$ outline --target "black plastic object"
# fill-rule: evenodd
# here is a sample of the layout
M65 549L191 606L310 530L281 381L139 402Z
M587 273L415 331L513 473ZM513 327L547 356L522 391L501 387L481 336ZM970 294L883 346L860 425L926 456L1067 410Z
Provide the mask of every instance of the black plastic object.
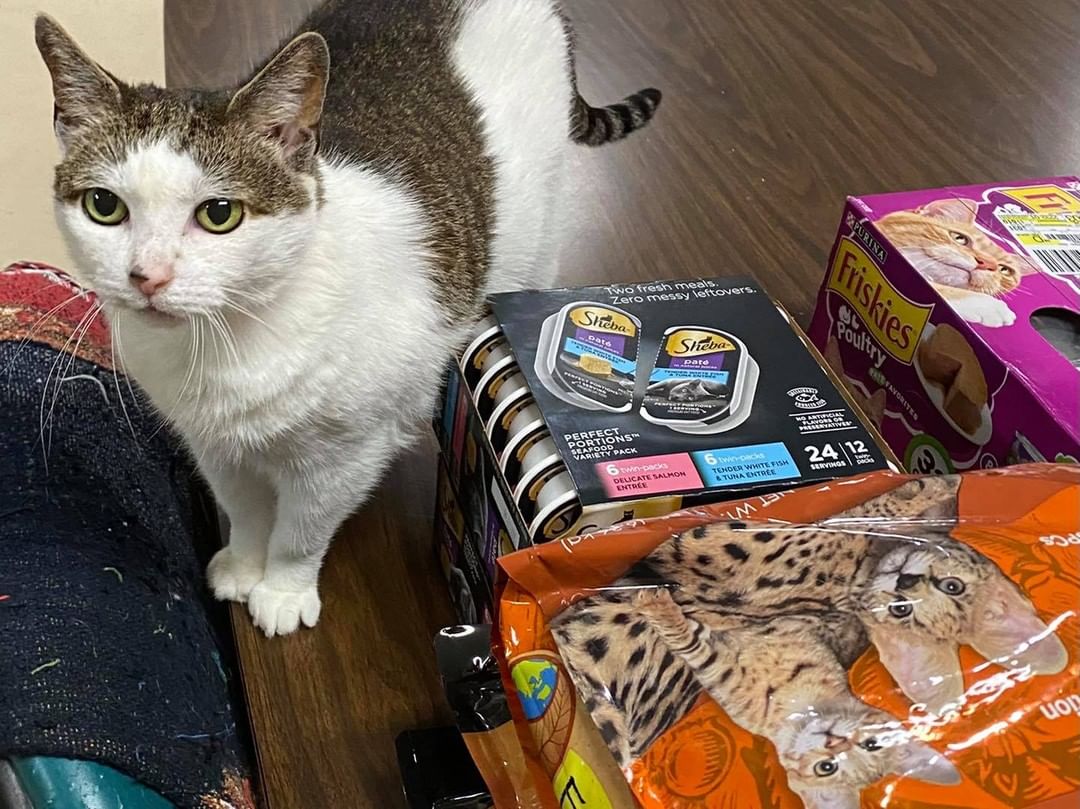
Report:
M492 730L512 720L500 677L497 661L491 653L490 638L492 628L488 625L447 627L438 633L434 641L437 658L449 702L462 732L480 732Z
M483 781L472 760L459 731L453 727L404 731L396 739L397 754L405 794L410 809L492 809L494 805Z

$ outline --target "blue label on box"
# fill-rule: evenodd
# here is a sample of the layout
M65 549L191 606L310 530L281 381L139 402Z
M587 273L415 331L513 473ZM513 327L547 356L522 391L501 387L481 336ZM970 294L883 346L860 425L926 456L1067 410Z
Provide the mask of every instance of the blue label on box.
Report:
M683 379L687 380L698 379L714 382L718 384L727 384L729 377L729 371L714 371L685 368L656 368L650 375L650 382L658 382L673 379Z
M711 487L789 479L801 477L799 468L784 444L780 442L702 451L692 453L693 460L705 485Z
M597 357L610 363L613 369L624 374L632 375L636 368L636 361L627 359L597 346L582 342L573 338L569 338L565 340L564 349L567 353L578 357L585 355Z

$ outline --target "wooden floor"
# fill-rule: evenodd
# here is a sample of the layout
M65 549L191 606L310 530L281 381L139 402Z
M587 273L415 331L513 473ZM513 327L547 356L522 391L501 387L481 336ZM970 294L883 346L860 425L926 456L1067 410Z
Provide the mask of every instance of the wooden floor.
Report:
M576 153L575 200L564 231L563 278L567 283L628 281L694 275L752 274L803 321L808 318L845 195L1076 172L1080 167L1080 2L987 0L564 0L579 34L578 68L583 92L594 102L609 102L648 84L666 93L659 116L647 131L616 147ZM323 580L324 617L316 630L269 642L253 633L243 612L236 613L239 644L268 805L275 809L403 807L393 756L393 739L398 731L447 719L432 661L430 636L451 617L431 548L432 460L431 444L400 462L374 502L348 524L329 555ZM166 0L167 74L172 85L230 84L301 18L314 0Z

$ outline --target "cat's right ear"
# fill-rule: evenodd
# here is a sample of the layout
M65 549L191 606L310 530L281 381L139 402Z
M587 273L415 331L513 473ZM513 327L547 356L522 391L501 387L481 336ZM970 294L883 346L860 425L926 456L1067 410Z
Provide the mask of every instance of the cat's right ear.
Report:
M975 222L978 206L973 200L959 198L951 198L947 199L936 200L925 205L917 211L920 214L935 219L959 224L970 225Z
M963 678L956 645L934 641L922 642L911 637L910 633L896 631L893 627L879 625L870 629L871 642L877 649L880 661L905 695L914 702L924 705L929 713L939 715L948 707L961 704L964 698Z
M812 788L794 784L789 779L789 785L802 801L805 809L859 809L861 805L859 792L852 788L837 786L829 788Z
M90 126L120 103L120 91L117 81L83 52L71 37L57 22L47 15L39 14L35 21L35 41L51 76L54 99L54 128L62 150L66 150L74 132Z
M277 143L287 161L302 165L314 158L318 145L318 135L329 74L330 59L328 46L322 36L314 32L308 32L293 39L249 82L234 94L229 103L228 114L241 118L244 123Z

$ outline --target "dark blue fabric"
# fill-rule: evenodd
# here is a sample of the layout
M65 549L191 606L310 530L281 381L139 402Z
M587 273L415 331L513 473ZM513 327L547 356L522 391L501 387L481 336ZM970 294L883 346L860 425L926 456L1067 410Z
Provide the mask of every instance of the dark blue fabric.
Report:
M118 386L111 372L40 345L0 342L0 756L43 755L91 759L128 773L182 807L202 805L202 797L222 793L225 779L241 778L244 770L229 687L210 620L202 568L194 546L197 483L190 464L148 405L137 406L121 376ZM130 424L119 404L117 388L124 392ZM66 380L51 403L60 367Z

